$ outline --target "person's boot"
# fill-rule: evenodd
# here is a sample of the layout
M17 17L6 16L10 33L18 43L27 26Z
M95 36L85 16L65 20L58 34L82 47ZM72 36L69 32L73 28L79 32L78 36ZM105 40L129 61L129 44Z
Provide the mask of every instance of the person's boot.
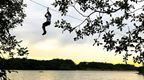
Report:
M42 35L45 35L46 33L46 31L44 31Z
M45 35L46 33L46 28L44 27L47 27L43 24L42 28L43 30L43 34L41 35Z

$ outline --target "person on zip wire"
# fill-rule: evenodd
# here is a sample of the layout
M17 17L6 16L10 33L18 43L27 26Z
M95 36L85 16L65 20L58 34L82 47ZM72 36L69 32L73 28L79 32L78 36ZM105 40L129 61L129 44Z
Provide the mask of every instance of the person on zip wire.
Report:
M47 18L46 23L45 21L42 25L43 33L42 35L44 35L48 32L46 30L46 26L47 26L51 24L51 16L52 16L50 12L49 11L49 6L47 9L47 13L45 14L46 20Z

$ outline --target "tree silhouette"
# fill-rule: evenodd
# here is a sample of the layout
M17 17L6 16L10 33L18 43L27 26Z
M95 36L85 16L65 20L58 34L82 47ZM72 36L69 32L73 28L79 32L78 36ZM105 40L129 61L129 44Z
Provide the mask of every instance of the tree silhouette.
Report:
M20 45L21 41L19 41L15 38L16 36L11 34L10 31L11 30L16 27L20 25L22 25L23 20L26 15L24 13L23 8L27 5L23 4L23 0L0 0L0 60L2 60L2 58L5 58L4 55L8 55L11 59L12 57L13 59L14 55L21 56L23 56L27 54L28 54L28 52L27 48L21 47ZM0 77L2 80L6 80L7 79L6 77L6 73L4 68L3 65L0 65Z
M72 25L71 22L67 22L67 21L63 19L55 22L55 27L62 28L64 32L65 31L69 31L71 33L76 33L76 37L74 37L74 41L76 41L80 39L82 39L86 36L93 36L94 42L93 46L94 45L100 46L98 45L100 45L104 47L107 51L111 51L113 50L117 53L119 54L124 53L124 58L123 58L125 62L127 61L129 56L130 56L134 53L138 53L135 55L137 56L133 55L134 62L140 63L144 64L144 39L143 35L144 31L144 4L143 6L144 2L143 0L54 0L56 1L52 4L56 7L58 7L59 11L60 11L62 16L66 16L69 11L68 7L73 7L81 16L85 18L82 22L75 26L70 26Z

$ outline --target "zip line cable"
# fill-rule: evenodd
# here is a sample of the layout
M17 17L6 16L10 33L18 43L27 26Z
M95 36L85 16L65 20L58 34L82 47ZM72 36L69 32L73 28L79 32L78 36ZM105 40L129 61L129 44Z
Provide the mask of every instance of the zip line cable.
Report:
M31 0L30 1L39 5L43 7L47 8L47 6L41 4L35 1Z
M48 8L48 7L35 1L31 0L30 1L32 2L45 8ZM72 16L70 15L65 15L68 17L72 17L70 18L76 19L80 21L84 21L80 19ZM60 12L51 8L49 8L51 10L55 12L60 13Z

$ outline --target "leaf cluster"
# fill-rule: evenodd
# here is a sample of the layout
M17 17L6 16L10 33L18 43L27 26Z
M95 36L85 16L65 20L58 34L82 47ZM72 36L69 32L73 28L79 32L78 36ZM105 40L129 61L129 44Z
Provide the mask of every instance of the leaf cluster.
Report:
M11 32L10 34L11 30L20 25L22 25L23 20L26 15L25 15L23 10L25 6L27 5L23 4L23 0L0 0L0 58L6 58L3 56L7 55L11 58L13 58L15 55L20 56L27 55L28 53L28 52L27 48L24 48L20 46L20 43L23 41L18 41L16 38L16 36L11 34ZM2 73L4 74L0 76L0 77L4 79L1 80L6 80L7 78L6 79L6 74L5 70L2 69L4 68L0 68L1 69L1 73L0 71L1 75Z

